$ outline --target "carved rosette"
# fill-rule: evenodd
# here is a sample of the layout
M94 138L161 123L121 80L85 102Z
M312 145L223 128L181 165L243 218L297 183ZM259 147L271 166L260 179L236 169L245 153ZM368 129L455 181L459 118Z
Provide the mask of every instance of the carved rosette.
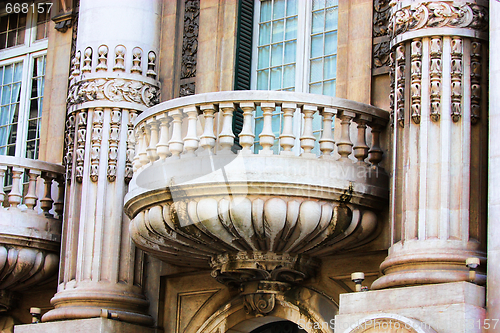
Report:
M87 111L82 111L77 113L76 117L77 119L77 139L76 160L75 177L76 181L81 183L83 179L83 174L85 154L85 146L87 131Z
M415 124L419 124L421 115L421 87L422 65L422 42L419 38L411 42L411 103L411 118Z
M108 160L107 177L110 182L114 182L116 178L118 151L119 140L120 132L120 126L122 114L121 110L118 108L112 108L111 115L109 131L108 156Z
M429 66L430 86L430 117L433 121L437 122L440 117L441 103L441 89L442 67L442 38L438 37L435 37L430 40L430 62Z
M153 106L159 102L159 87L145 82L128 79L113 79L97 78L95 79L83 80L72 86L69 91L67 101L68 106L94 101L125 102L137 103L149 107Z
M98 181L99 171L99 167L100 153L102 138L102 132L104 113L102 108L95 108L93 113L92 126L91 142L90 163L90 179L94 182Z
M406 61L406 51L404 45L399 45L396 49L396 61L395 65L396 71L396 83L397 81L396 90L396 98L397 120L399 126L404 127L404 119L405 97Z
M460 120L462 113L462 94L463 96L462 80L463 46L462 39L458 37L453 37L451 41L451 115L454 122L458 122Z
M471 123L476 124L479 119L481 111L481 73L482 69L481 64L481 43L476 40L471 42L471 101Z

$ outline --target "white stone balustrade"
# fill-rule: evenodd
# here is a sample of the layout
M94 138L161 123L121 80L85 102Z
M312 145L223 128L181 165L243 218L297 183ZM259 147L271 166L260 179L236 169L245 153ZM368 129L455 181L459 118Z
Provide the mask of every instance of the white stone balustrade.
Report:
M173 159L194 156L203 152L209 152L217 154L230 152L233 147L235 135L232 130L233 113L240 108L243 112L243 128L240 135L241 154L253 154L253 146L255 137L262 148L258 153L264 155L274 155L273 147L276 137L272 128L272 114L280 107L283 114L283 129L279 135L280 155L294 155L293 150L294 146L300 146L300 156L304 158L340 159L360 163L368 163L377 167L382 159L383 151L380 147L379 133L388 121L387 112L378 108L351 101L330 97L286 92L239 91L202 94L173 100L151 108L138 117L135 128L136 144L134 172L139 171L158 160ZM263 128L261 133L254 133L254 112L257 107L261 107L263 114ZM313 116L320 114L323 132L319 141L313 134ZM335 117L340 118L339 138L336 144L332 132L332 123ZM217 116L221 127L218 133L214 133L214 123ZM320 155L312 153L317 140L319 144ZM350 130L354 122L358 125L356 131ZM301 128L293 128L296 123L302 123ZM201 134L197 132L197 128L202 128ZM295 117L301 117L300 121L296 121ZM372 143L370 148L366 142Z

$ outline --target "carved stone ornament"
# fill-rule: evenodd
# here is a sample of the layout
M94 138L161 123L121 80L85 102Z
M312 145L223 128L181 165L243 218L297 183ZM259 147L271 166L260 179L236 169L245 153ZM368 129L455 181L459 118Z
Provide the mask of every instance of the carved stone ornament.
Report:
M422 61L421 63L422 55L422 42L419 38L411 42L411 103L411 118L415 124L419 124L420 120L421 112L420 113L421 105L421 91Z
M389 66L389 55L391 51L388 31L388 27L390 20L390 5L389 7L390 0L375 0L374 3L373 28L373 65L374 69Z
M438 37L433 37L430 42L430 66L429 70L430 82L430 119L436 122L440 119L441 105L441 96L442 64L442 38Z
M107 100L113 102L129 102L141 104L149 107L158 104L160 91L158 87L150 84L135 80L121 79L110 79L98 78L78 82L70 87L67 102L68 106L92 101L103 100Z
M195 83L193 82L189 82L191 83L182 84L180 87L180 94L179 92L180 97L188 96L190 95L194 95L195 93Z
M199 24L200 2L199 0L185 0L184 26L183 37L182 52L181 75L181 79L185 78L196 77L197 52L198 46Z
M107 177L110 182L115 182L116 178L118 151L119 140L120 134L120 125L121 121L122 113L119 108L114 108L111 114L110 124L109 131L109 137L108 160Z
M453 37L451 43L451 114L453 122L458 122L461 117L462 113L462 94L463 96L462 78L463 47L462 39L458 37Z
M85 156L85 146L87 130L87 112L83 111L78 113L76 117L77 119L77 141L76 158L75 177L77 182L82 182L83 178L83 168Z
M94 111L92 125L93 125L91 137L91 150L90 155L91 159L90 170L90 177L93 182L96 182L98 179L99 170L100 152L102 140L103 120L104 114L102 108L96 108Z
M459 28L469 28L484 31L488 30L488 10L486 7L470 3L450 4L449 2L437 1L431 2L423 2L416 5L407 6L396 11L391 15L391 22L389 28L391 37L410 31L428 28L446 27ZM390 5L396 5L395 0Z
M374 66L378 68L381 67L388 66L390 62L390 43L391 42L388 41L380 43L374 45L373 48L373 62Z
M482 69L481 64L481 43L477 41L473 41L471 44L471 108L471 123L476 124L480 118L481 108L481 73Z
M243 298L243 305L246 313L251 315L260 316L264 316L272 313L278 300L277 301L277 296L279 297L291 289L292 285L287 283L272 281L258 281L260 282L247 283L241 286L241 291Z
M137 117L137 113L133 110L129 110L129 116L127 126L126 160L125 171L125 182L128 184L132 178L133 174L133 167L132 163L134 158L135 152L135 145L136 143L133 128L135 120Z
M71 178L72 174L73 160L73 152L75 141L75 116L76 115L72 114L67 117L66 123L65 138L65 153L63 161L66 168L66 178L68 182Z
M400 126L404 128L404 118L405 90L405 78L406 66L405 62L406 60L405 49L405 45L399 45L396 49L396 81L397 81L395 94L396 94L397 121Z

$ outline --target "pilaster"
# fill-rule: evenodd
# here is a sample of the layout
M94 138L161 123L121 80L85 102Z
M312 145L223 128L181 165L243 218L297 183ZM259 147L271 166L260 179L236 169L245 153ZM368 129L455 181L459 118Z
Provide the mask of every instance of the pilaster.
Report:
M142 325L151 325L153 320L147 313L149 304L143 293L143 253L133 245L128 230L129 220L123 213L123 200L132 172L132 162L135 139L132 133L132 125L138 114L159 101L159 83L157 79L161 13L161 1L108 0L104 2L96 0L81 0L78 21L78 31L75 54L72 60L67 105L65 158L67 182L61 261L58 292L51 301L56 308L44 315L43 321L90 318L104 316Z

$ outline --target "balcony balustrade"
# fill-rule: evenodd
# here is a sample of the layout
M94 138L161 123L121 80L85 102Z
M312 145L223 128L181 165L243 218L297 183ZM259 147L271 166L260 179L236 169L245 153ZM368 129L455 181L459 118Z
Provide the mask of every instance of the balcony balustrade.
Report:
M55 277L58 269L62 222L64 191L64 167L60 165L34 160L0 155L0 308L8 309L12 300L12 292L23 291L46 282Z
M141 114L129 132L128 167L134 171L125 200L125 211L131 219L131 235L137 246L168 262L197 267L212 267L214 277L226 284L251 280L298 281L313 275L321 257L365 244L376 236L378 212L388 205L388 176L380 165L383 157L380 134L387 124L389 116L387 111L360 103L332 97L290 92L260 91L233 91L194 95L164 102ZM236 151L233 118L236 112L242 113L243 125L238 137L241 150ZM259 106L262 111L263 125L260 133L254 133L255 111ZM313 123L319 118L322 124L320 138L314 136ZM281 125L279 129L273 128L273 113L281 112ZM335 137L331 126L337 116L339 128L335 128ZM256 154L255 145L262 147ZM321 154L313 153L316 146Z

